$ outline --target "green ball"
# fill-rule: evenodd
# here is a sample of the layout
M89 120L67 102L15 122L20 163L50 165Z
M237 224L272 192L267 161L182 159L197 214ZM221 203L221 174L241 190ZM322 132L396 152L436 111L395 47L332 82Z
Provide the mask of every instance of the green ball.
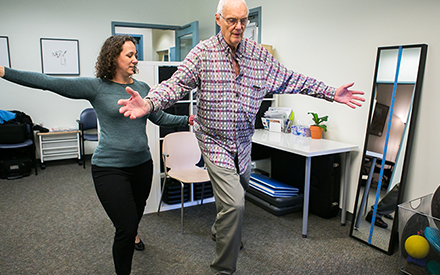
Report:
M430 248L428 241L423 237L419 235L412 235L406 239L404 246L407 253L412 257L417 259L421 259L426 257L428 255Z
M428 274L440 274L440 263L439 263L435 261L430 261L426 264L425 269Z

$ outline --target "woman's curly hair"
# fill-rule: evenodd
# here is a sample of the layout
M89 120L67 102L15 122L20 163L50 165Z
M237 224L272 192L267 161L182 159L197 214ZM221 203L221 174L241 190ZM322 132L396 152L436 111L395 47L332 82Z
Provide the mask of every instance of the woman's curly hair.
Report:
M122 51L122 47L125 42L130 41L136 45L136 40L132 37L128 35L114 35L108 38L107 38L102 47L96 63L95 65L96 75L97 78L106 79L110 80L114 78L116 71L117 63L117 59ZM137 73L137 68L134 72Z

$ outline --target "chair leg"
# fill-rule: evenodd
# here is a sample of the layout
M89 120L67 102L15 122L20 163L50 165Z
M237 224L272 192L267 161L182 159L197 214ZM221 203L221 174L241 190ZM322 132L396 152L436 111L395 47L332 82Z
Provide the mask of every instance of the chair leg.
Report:
M81 155L82 153L81 159L82 157L83 166L84 170L86 168L85 165L85 158L84 160L85 152L85 145L84 138L82 138L82 148L81 148L82 150Z
M35 141L32 146L32 159L34 166L35 171L35 175L38 175L37 168L36 154L35 152L36 150Z
M202 185L201 200L201 205L203 205L204 194L204 190L205 184L203 181Z
M37 163L35 159L33 161L34 163L35 175L38 175L37 168L38 164L37 166Z
M181 182L181 234L183 234L183 219L184 203L184 185L181 181L180 184Z
M164 179L162 188L161 195L158 208L158 211L157 212L159 216L162 201L163 199L164 191L166 182L167 176L165 176Z

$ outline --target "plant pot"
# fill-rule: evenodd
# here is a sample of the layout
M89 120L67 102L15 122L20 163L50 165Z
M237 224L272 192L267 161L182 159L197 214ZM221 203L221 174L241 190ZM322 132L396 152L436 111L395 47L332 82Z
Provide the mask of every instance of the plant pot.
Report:
M322 135L322 133L323 129L321 127L314 125L312 125L310 126L311 138L316 139L321 139Z

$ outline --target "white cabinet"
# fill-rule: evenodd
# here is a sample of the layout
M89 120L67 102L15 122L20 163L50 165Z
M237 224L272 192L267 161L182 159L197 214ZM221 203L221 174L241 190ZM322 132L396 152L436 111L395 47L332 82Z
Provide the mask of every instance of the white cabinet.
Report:
M39 144L41 164L42 169L46 168L45 167L45 161L48 161L75 158L79 160L81 159L79 139L80 132L77 130L73 131L54 132L40 133L36 133L39 138Z

